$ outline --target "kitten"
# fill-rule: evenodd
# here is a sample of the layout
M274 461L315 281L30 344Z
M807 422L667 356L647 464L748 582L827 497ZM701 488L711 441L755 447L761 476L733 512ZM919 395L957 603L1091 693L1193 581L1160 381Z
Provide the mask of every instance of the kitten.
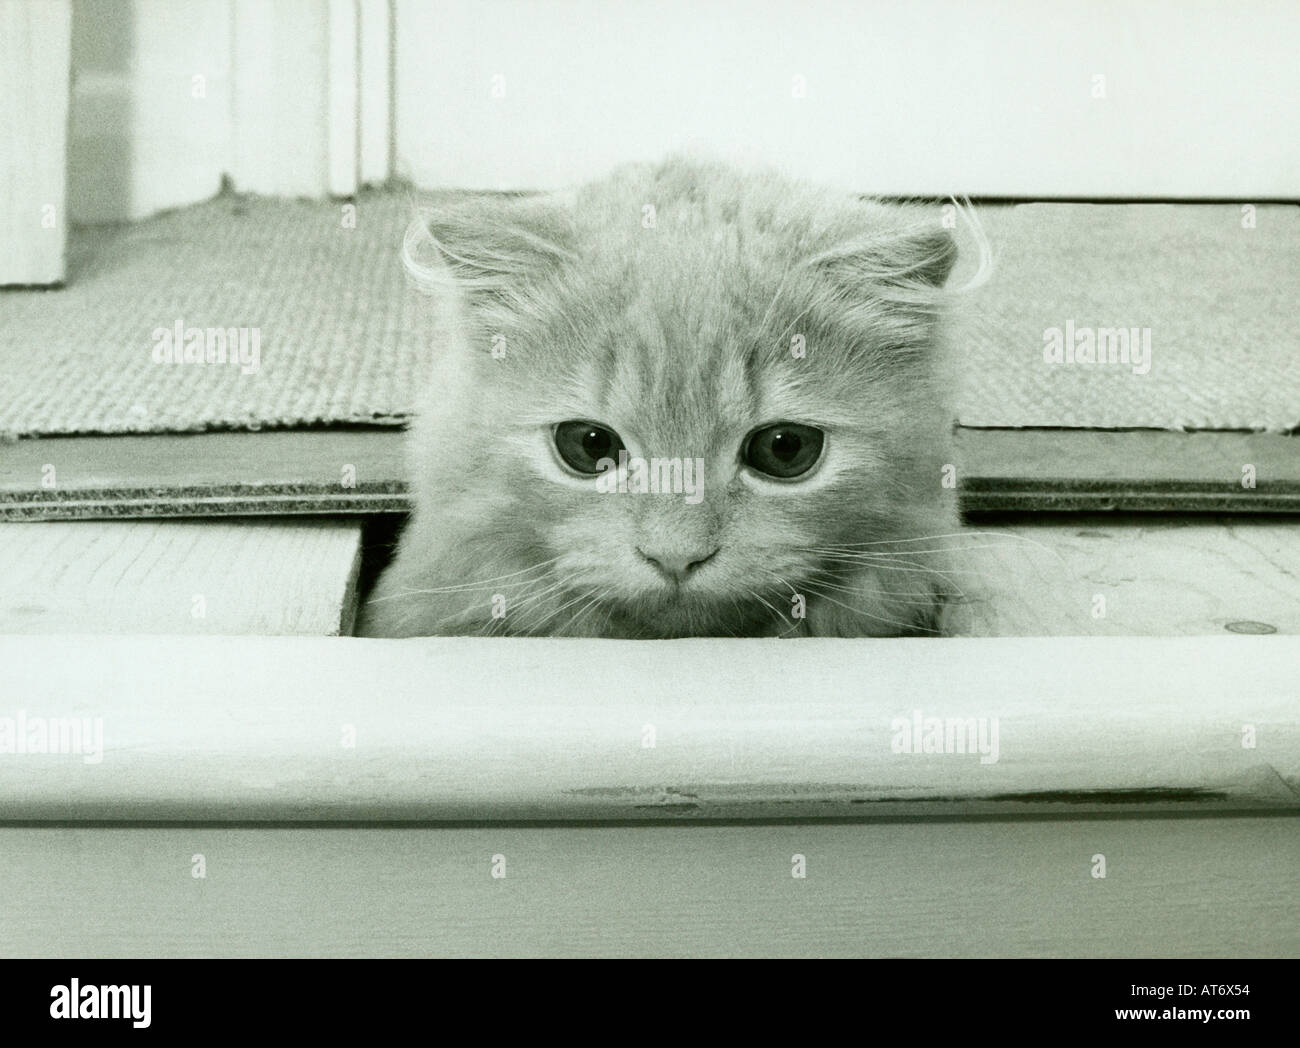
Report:
M944 286L957 252L936 208L888 206L706 162L674 159L657 166L629 166L566 196L471 198L423 218L407 233L407 267L435 297L439 355L408 443L414 509L394 559L363 610L360 633L375 636L486 634L657 638L691 636L873 636L936 632L950 591L941 550L958 526L952 487L943 483L952 420L944 398L952 383L944 357Z

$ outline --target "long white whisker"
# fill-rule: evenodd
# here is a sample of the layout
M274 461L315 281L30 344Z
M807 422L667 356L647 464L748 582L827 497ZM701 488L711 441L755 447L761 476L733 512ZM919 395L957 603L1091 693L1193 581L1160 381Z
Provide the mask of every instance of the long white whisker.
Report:
M933 629L914 623L902 622L875 615L862 609L853 607L835 599L828 594L822 593L813 587L809 585L810 592L847 610L884 623L892 627L906 629L917 629L938 635L943 631Z
M463 592L476 589L532 572L541 570L558 561L560 557L555 557L508 574L444 587L409 589L382 597L370 599L367 603L378 603L401 597Z

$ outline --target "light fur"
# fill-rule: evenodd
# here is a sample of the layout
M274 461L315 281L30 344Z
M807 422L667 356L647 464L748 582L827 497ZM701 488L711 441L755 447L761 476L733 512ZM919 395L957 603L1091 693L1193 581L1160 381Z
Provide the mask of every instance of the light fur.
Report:
M563 197L471 198L421 216L409 232L403 253L412 276L432 297L437 360L409 439L409 468L414 510L396 554L362 612L361 632L376 636L483 634L639 637L908 634L938 631L951 590L946 538L959 532L954 493L944 482L951 428L946 282L957 248L934 205L899 206L846 197L765 173L743 173L722 165L678 158L659 165L632 165ZM607 424L644 456L703 460L706 492L698 505L669 494L601 494L546 459L553 425L572 418ZM823 463L805 482L767 482L743 468L738 449L756 427L779 420L816 426L827 433ZM714 549L719 552L690 579L670 584L636 550ZM791 348L796 334L805 340L802 358ZM977 283L988 269L983 243Z

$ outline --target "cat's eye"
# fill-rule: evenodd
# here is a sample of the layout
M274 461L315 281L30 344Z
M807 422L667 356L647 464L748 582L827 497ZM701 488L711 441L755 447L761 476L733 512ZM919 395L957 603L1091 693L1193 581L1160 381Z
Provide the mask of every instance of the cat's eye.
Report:
M568 467L578 473L586 475L595 475L601 472L598 464L601 459L617 459L618 453L624 446L618 435L606 427L586 421L566 421L557 425L552 434L557 453Z
M760 473L779 479L792 479L807 473L820 459L824 443L824 433L816 428L795 423L781 422L755 431L747 438L742 450L742 458L746 465Z

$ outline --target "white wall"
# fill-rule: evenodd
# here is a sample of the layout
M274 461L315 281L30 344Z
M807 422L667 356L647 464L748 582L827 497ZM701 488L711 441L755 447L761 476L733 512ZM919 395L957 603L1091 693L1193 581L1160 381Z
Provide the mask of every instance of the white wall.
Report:
M397 0L397 167L421 185L544 189L587 177L625 159L652 158L697 142L725 155L755 156L803 174L865 192L930 194L1267 198L1300 196L1300 4L1290 0L1069 0L900 0L439 0ZM795 76L806 78L806 98L792 97ZM1095 73L1105 76L1105 98L1093 97ZM496 75L504 76L505 97L491 93Z
M54 284L64 279L67 220L65 212L66 171L65 154L69 104L67 73L70 49L70 6L67 0L50 0L38 7L9 0L0 0L0 285Z
M1265 199L1300 197L1300 3L1295 0L1069 0L399 0L74 0L69 205L74 220L126 220L208 197L228 174L238 189L284 195L344 195L395 170L423 187L543 189L573 183L631 159L653 159L679 147L762 161L853 190L897 194Z
M386 0L73 0L71 138L69 147L70 207L74 220L94 222L132 219L213 196L226 174L240 190L290 196L349 195L364 181L385 181L390 171L390 70L389 6Z
M230 43L229 0L74 0L72 23L72 97L69 150L69 207L74 221L112 221L130 219L209 197L216 193L228 164L230 144Z

